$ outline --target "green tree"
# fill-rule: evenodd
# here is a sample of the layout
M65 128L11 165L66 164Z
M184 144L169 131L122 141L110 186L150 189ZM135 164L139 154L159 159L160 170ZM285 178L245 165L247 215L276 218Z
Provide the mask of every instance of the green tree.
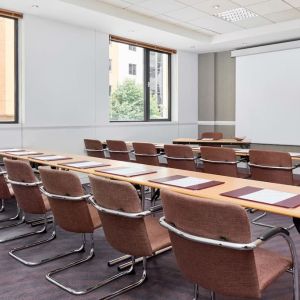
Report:
M140 121L144 119L144 93L142 85L136 84L134 80L130 79L126 79L112 94L110 104L110 119L116 121L120 121L124 120L129 121ZM151 117L155 117L159 118L160 114L159 108L157 104L155 96L151 96L150 101L150 111Z
M127 79L112 93L111 100L111 106L110 110L111 114L111 120L132 120L134 121L139 120L143 120L144 107L143 90L142 86L136 84L134 80Z

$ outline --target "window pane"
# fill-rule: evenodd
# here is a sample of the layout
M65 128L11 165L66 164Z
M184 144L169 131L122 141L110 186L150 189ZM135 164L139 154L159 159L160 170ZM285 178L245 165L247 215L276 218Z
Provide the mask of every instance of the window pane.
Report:
M109 58L111 61L111 70L109 76L109 85L111 86L110 107L110 121L143 121L144 119L144 49L137 46L135 51L131 51L127 45L122 43L112 42L111 41L109 51Z
M0 122L8 122L15 121L15 21L12 19L0 17Z
M168 119L169 115L169 55L167 54L150 51L150 63L149 67L150 73L150 119Z

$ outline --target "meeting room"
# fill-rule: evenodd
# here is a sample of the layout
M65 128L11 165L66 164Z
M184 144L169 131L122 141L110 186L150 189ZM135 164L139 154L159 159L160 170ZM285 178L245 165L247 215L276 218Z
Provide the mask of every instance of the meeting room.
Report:
M96 299L147 300L299 300L300 214L300 0L0 0L0 300L92 300Z

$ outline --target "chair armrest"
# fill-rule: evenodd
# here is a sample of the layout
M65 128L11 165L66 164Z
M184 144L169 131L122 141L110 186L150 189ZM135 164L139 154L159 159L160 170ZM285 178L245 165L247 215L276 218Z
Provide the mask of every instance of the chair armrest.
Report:
M163 208L162 205L158 205L151 207L149 210L153 213L157 212L162 211Z
M260 236L257 238L265 242L274 237L280 235L284 235L289 236L289 231L281 227L278 227L274 228Z

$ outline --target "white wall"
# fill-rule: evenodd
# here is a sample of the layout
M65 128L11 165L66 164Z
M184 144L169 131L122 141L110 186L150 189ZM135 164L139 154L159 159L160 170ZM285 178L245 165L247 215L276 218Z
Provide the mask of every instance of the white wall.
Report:
M197 137L197 118L198 104L197 85L198 75L197 64L198 56L180 51L173 59L172 100L172 122L144 123L109 123L108 80L108 35L96 31L28 15L25 15L20 28L20 39L21 91L20 108L21 124L13 125L0 125L0 133L1 147L26 147L64 151L74 153L83 153L83 138L115 139L168 142L177 137Z

